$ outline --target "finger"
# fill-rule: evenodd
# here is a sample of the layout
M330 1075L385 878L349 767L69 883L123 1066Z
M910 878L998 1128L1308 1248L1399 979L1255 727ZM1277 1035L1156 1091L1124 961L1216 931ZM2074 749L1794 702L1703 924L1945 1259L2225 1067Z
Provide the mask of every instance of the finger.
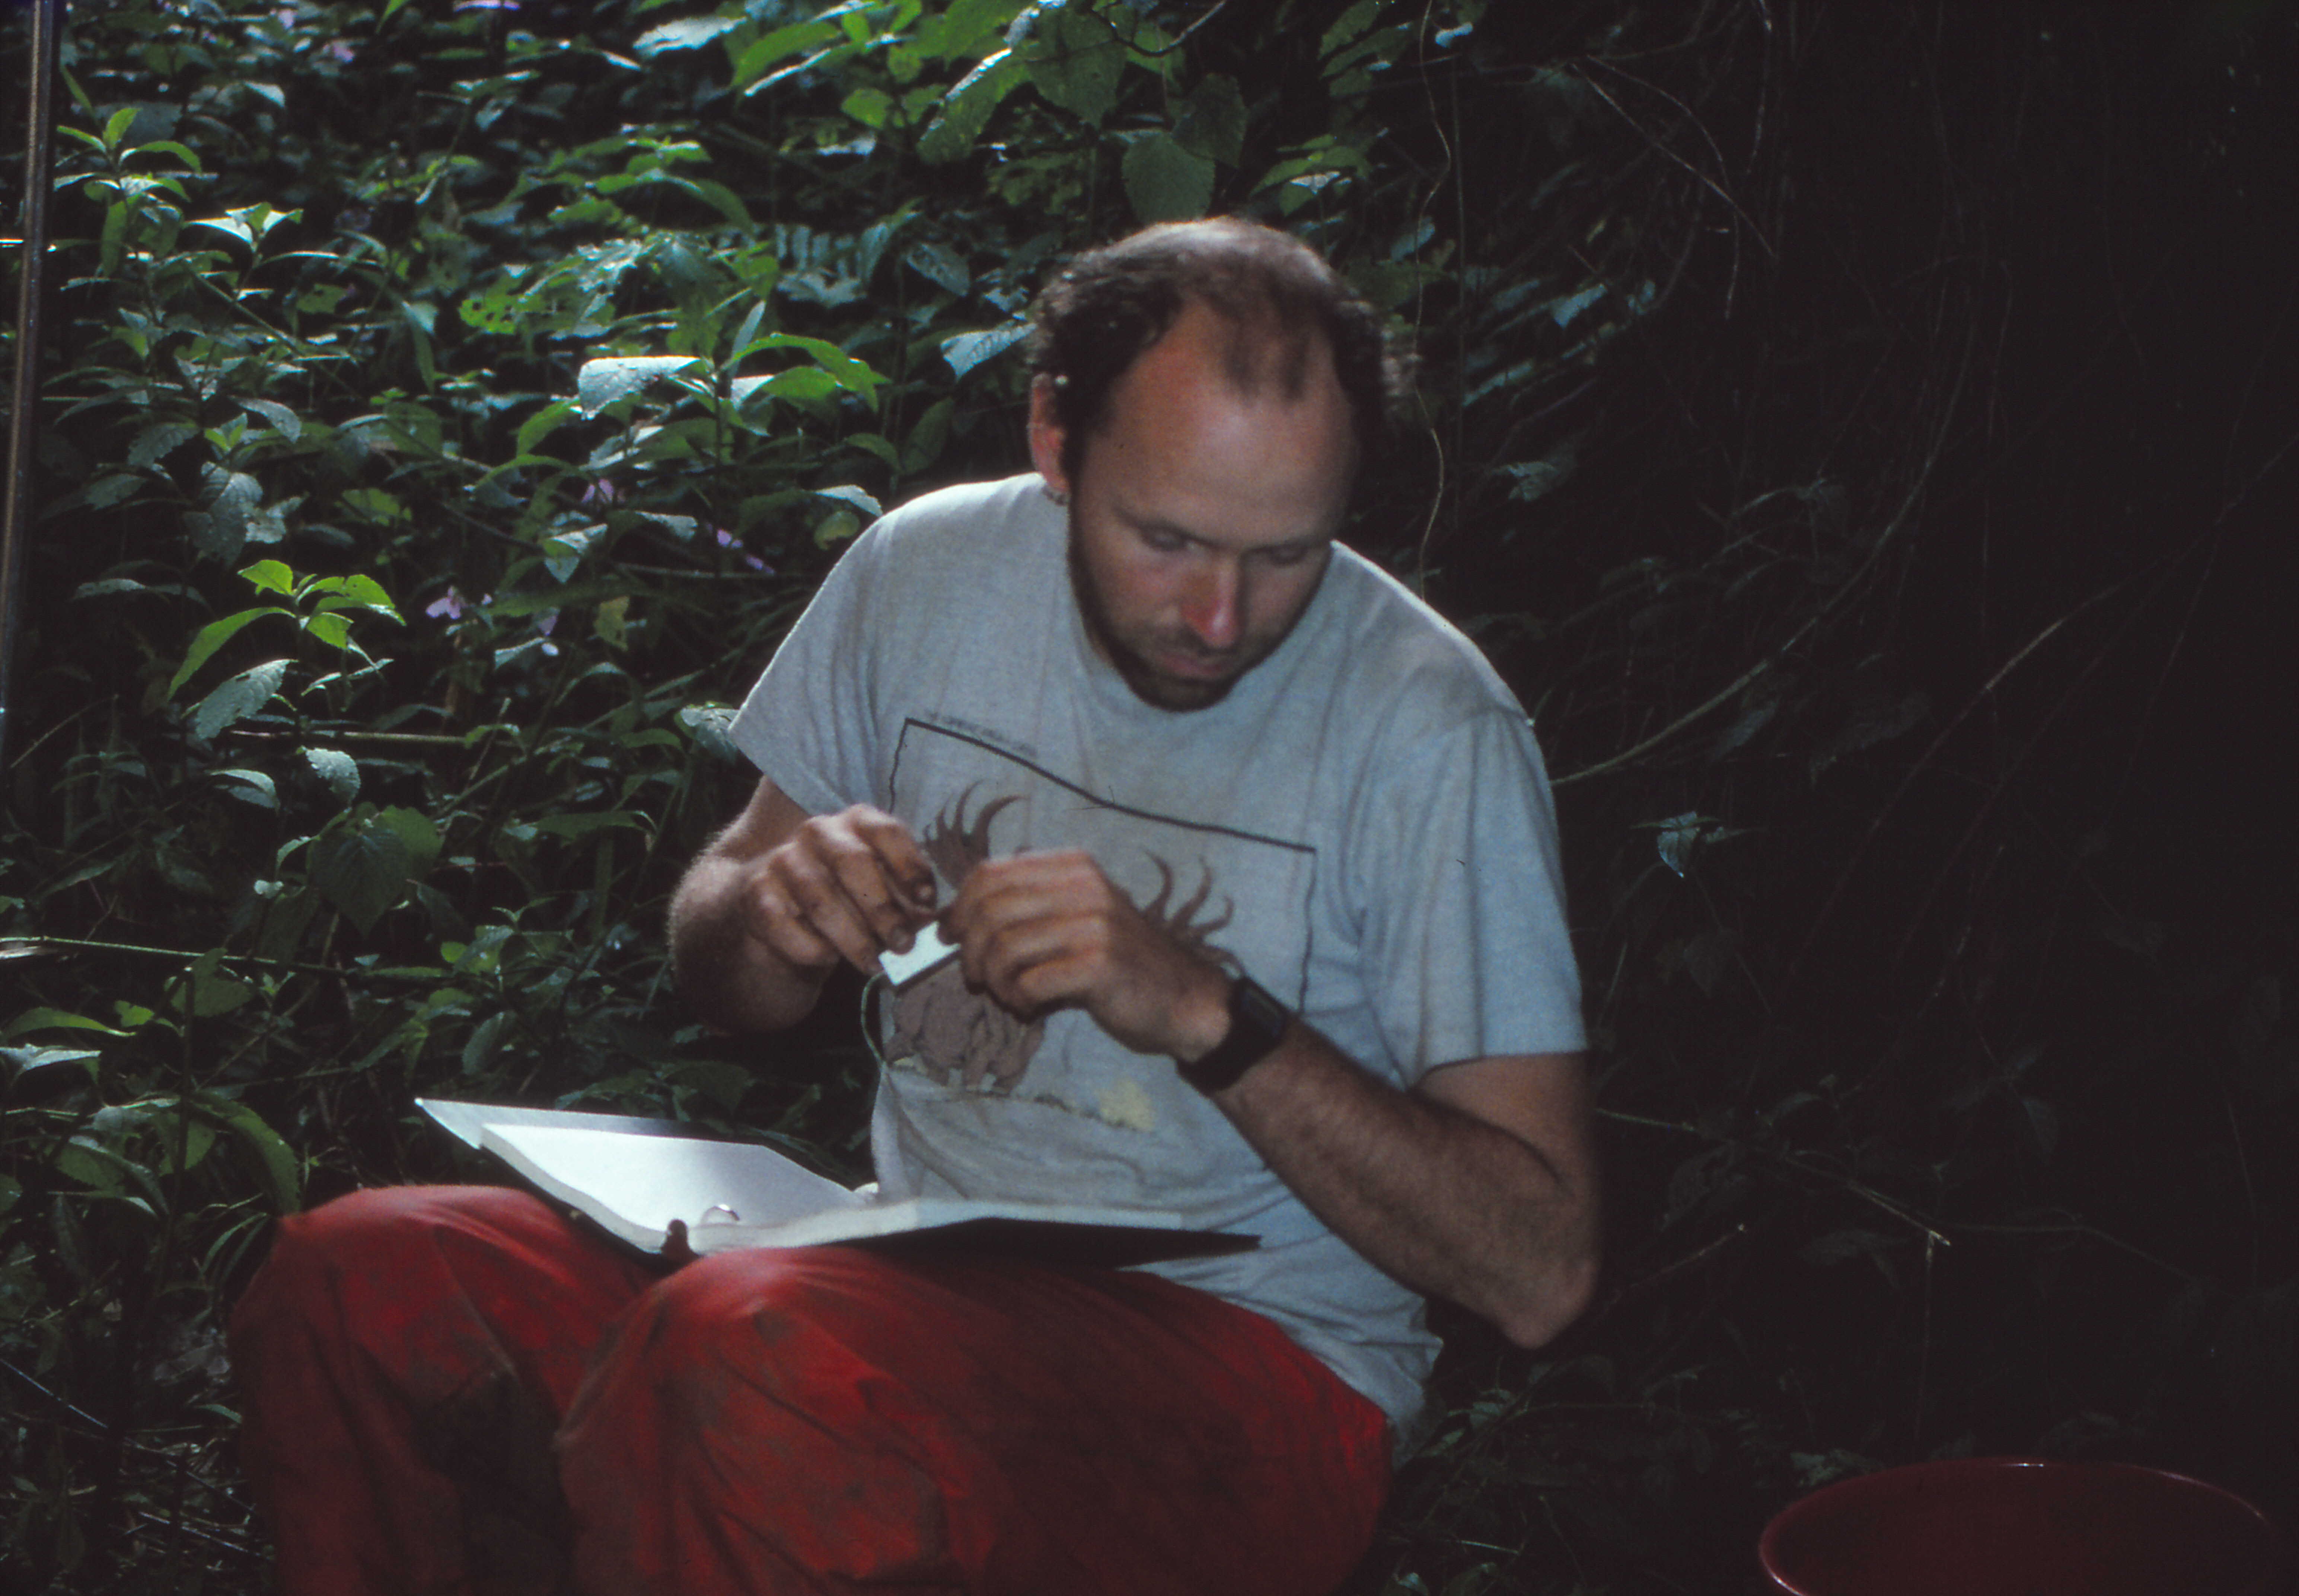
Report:
M852 812L854 832L872 849L895 897L914 914L932 911L938 900L939 889L934 872L908 827L893 816L862 806Z
M770 856L768 914L770 924L778 919L791 926L789 947L801 949L808 935L828 946L841 958L867 972L886 945L867 908L856 899L833 860L801 846L789 846Z
M1008 923L1056 915L1116 912L1122 899L1086 854L1067 855L1019 856L977 865L964 880L946 917L955 938L962 941L977 929L986 933Z
M1098 914L1059 914L1030 915L980 929L971 943L981 985L1002 1003L1019 1013L1033 1013L1059 1003L1076 1002L1089 1004L1111 982L1115 969L1111 927Z
M876 945L866 952L865 963L886 947L908 948L917 928L931 914L934 888L932 875L898 821L872 812L851 812L826 822L802 839L808 856L819 864L826 878L819 900L826 913L859 921ZM828 906L833 894L842 902L843 915Z

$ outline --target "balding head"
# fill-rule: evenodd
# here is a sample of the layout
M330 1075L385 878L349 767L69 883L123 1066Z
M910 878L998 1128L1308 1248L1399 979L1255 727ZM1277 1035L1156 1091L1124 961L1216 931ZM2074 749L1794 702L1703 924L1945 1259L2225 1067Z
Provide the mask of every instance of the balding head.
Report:
M1224 378L1243 397L1298 403L1328 357L1349 404L1358 459L1372 453L1385 430L1389 411L1407 388L1407 362L1391 346L1377 316L1313 249L1284 233L1237 218L1157 225L1076 259L1042 293L1033 309L1033 371L1052 386L1052 404L1065 438L1065 470L1077 475L1088 439L1107 429L1111 393L1118 380L1194 304L1208 310L1220 327L1220 367Z

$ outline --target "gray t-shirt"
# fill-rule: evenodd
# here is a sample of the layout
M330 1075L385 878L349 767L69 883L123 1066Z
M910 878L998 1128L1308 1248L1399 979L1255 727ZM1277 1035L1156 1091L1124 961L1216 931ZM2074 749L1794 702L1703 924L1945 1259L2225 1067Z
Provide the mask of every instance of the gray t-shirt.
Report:
M1076 846L1152 915L1226 955L1373 1074L1404 1089L1440 1065L1487 1056L1578 1050L1582 1045L1577 978L1563 918L1554 818L1539 756L1520 707L1470 642L1367 560L1340 548L1294 633L1215 707L1178 714L1142 703L1091 649L1068 585L1065 517L1030 475L932 493L884 517L841 560L741 709L733 740L794 803L818 815L867 801L908 823L950 891L976 860ZM1150 1267L1266 1315L1390 1415L1401 1443L1415 1436L1435 1345L1419 1298L1326 1230L1166 1057L1133 1054L1073 1010L1025 1025L965 988L954 963L905 989L891 1005L872 1136L877 1174L887 1195L992 1195L1174 1209L1203 1226L1257 1233L1257 1251Z

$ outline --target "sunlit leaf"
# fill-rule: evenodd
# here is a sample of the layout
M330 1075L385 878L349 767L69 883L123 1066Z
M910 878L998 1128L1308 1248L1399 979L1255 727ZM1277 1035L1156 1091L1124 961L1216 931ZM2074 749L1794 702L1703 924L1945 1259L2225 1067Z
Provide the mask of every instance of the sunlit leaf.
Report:
M295 587L295 572L283 562L274 559L264 559L245 568L238 574L257 590L291 596Z
M277 659L256 666L230 678L209 693L196 707L191 718L195 735L211 741L228 726L261 711L278 693L286 674L287 660Z
M918 153L928 163L948 163L970 154L993 112L1012 91L1029 79L1027 65L1014 51L1003 49L979 63L945 97L938 114L919 139Z
M633 51L643 60L661 54L699 47L743 25L744 19L739 15L686 19L662 24L649 29L633 42Z
M308 765L329 788L340 801L347 804L355 799L360 790L360 775L356 761L343 750L323 748L305 748L303 752Z
M657 382L689 371L707 371L708 363L697 357L670 356L610 357L585 362L578 373L577 393L583 416L594 417L610 405Z
M990 359L1029 337L1030 325L1018 321L996 328L952 335L942 340L940 351L955 376L961 376Z

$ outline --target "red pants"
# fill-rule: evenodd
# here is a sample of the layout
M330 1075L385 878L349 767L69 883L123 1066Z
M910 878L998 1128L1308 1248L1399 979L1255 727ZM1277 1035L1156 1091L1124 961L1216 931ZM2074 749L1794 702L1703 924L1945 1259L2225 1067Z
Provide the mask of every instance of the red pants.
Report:
M1329 1591L1364 1552L1388 1479L1382 1415L1259 1316L1144 1273L1056 1268L982 1254L832 1248L718 1253L665 1277L585 1235L536 1199L502 1188L444 1187L366 1191L282 1222L272 1255L232 1317L231 1349L244 1397L245 1468L278 1543L280 1588L290 1596L510 1596L896 1592L1279 1596Z

